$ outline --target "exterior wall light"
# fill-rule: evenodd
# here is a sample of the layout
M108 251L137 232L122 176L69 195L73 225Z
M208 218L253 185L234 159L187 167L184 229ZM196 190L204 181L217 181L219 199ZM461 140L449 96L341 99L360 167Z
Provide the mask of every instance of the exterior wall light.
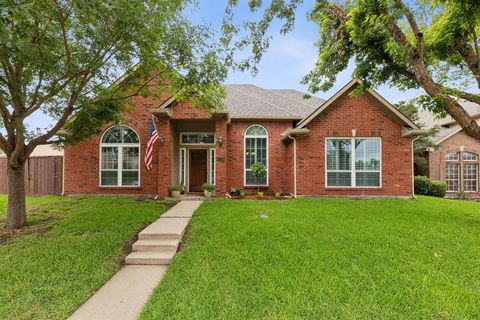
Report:
M160 145L164 145L165 141L165 138L163 136L159 135L159 141Z
M222 136L221 136L217 138L217 141L220 146L222 146L224 141Z

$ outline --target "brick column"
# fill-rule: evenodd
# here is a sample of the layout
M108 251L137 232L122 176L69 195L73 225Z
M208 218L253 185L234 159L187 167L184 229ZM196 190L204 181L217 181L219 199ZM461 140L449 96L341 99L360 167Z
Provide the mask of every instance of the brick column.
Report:
M169 192L168 189L172 182L172 163L173 159L172 154L172 150L173 140L170 119L168 118L159 118L156 123L156 126L159 137L158 146L158 190L157 192L159 196L164 197L169 196Z
M220 119L215 122L215 137L216 141L215 144L216 159L215 168L216 172L215 179L215 189L217 197L223 197L227 190L226 180L227 174L227 147L228 143L227 138L227 127L228 119ZM220 137L224 140L221 146L218 141Z

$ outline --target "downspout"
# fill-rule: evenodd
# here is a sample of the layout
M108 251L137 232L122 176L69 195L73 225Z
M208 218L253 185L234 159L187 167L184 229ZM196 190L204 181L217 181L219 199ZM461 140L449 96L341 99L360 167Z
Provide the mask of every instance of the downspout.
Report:
M296 139L290 135L288 135L289 138L293 140L294 144L293 149L294 147L294 198L297 198L297 168L296 161L297 163L296 146Z
M414 173L414 141L420 138L420 136L417 136L411 140L412 144L412 199L416 199L414 187L415 176Z

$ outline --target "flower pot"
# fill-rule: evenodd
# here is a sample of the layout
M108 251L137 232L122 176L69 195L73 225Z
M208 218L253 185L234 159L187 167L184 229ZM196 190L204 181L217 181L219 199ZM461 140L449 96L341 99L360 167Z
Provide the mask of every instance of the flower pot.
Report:
M208 198L212 197L212 191L204 190L204 196Z
M171 191L171 196L175 198L180 197L181 193L182 192L178 190L176 191Z

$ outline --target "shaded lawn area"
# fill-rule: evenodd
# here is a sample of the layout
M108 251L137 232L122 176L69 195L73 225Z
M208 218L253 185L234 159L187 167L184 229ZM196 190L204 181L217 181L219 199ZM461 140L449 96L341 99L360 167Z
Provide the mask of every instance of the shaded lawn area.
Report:
M0 319L65 319L86 300L119 269L122 259L125 255L124 248L128 249L130 243L138 231L158 218L165 209L165 203L138 198L116 197L50 197L31 197L27 198L28 210L28 221L30 225L20 235L10 234L0 228ZM0 225L4 225L7 197L0 195Z
M390 199L362 200L332 199L302 199L287 201L212 201L204 203L193 217L183 251L176 256L165 277L155 291L140 318L144 319L480 319L480 203L464 202L423 197L413 200ZM268 219L261 218L260 214L268 214Z

